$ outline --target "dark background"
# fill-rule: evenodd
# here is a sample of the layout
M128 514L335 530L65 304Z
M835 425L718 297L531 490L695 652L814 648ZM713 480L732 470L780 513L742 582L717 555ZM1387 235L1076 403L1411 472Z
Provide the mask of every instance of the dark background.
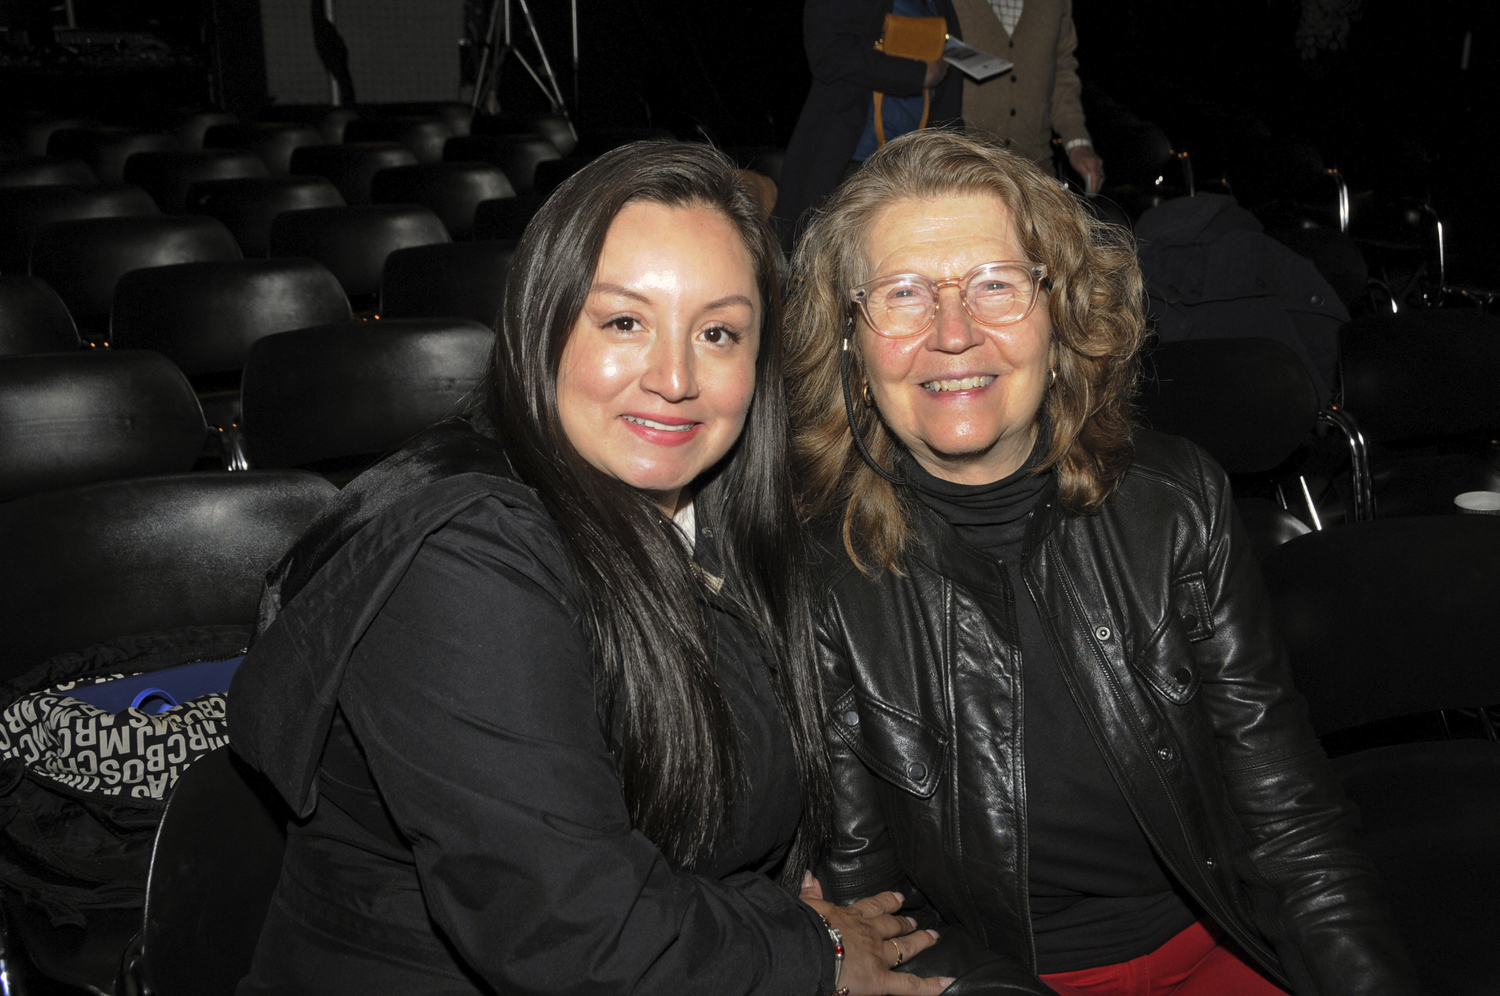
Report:
M1190 151L1200 180L1219 176L1236 150L1282 142L1313 149L1326 167L1337 167L1364 201L1413 199L1431 204L1445 223L1453 279L1500 287L1500 256L1493 249L1500 218L1491 189L1500 141L1494 126L1500 86L1500 6L1483 0L1222 0L1206 3L1131 0L1074 0L1087 109L1114 104L1161 127L1174 147ZM583 59L577 80L575 116L582 130L649 125L728 146L786 145L807 90L809 75L801 45L800 2L682 4L673 0L579 0ZM264 98L264 81L253 78L259 43L255 0L74 0L80 28L146 33L86 58L46 56L8 44L0 55L0 101L10 113L41 109L115 117L223 100L243 114ZM568 4L562 0L530 0L569 100L576 96L568 60ZM508 116L547 112L547 103L514 63L502 78L500 110ZM49 0L0 0L0 25L48 19ZM469 0L471 22L482 23L485 0ZM216 61L229 71L217 90L208 69ZM1107 136L1094 131L1106 164L1112 158ZM1468 69L1459 68L1466 32L1471 37Z

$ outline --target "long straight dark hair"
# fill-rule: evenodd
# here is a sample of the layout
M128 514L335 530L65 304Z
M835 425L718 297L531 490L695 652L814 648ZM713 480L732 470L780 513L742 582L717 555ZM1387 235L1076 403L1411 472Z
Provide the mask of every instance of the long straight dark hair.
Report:
M643 494L591 466L569 442L558 415L556 385L561 353L590 290L608 228L625 204L640 201L715 209L734 224L754 264L762 309L755 393L743 433L729 454L695 484L695 514L716 531L726 594L738 603L775 661L772 682L796 752L804 816L780 880L793 889L827 837L831 787L818 719L820 712L803 550L789 471L789 420L783 368L778 249L727 157L708 146L682 143L638 143L610 151L562 184L528 226L511 264L486 391L488 410L520 475L537 489L568 544L579 584L584 626L595 675L601 721L615 742L622 788L633 822L677 867L690 868L709 855L728 810L740 795L742 771L736 724L716 678L711 636L688 552L677 530Z

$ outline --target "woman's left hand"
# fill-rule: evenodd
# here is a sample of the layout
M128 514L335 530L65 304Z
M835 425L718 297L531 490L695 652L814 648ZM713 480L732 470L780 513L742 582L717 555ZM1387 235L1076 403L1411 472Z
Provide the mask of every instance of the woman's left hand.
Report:
M952 978L923 978L912 974L895 972L894 968L937 942L938 934L931 930L916 930L916 922L908 917L894 915L904 901L898 893L888 892L865 898L847 906L835 905L824 901L820 883L809 873L804 876L800 897L842 933L844 955L838 990L851 996L937 996L953 982Z

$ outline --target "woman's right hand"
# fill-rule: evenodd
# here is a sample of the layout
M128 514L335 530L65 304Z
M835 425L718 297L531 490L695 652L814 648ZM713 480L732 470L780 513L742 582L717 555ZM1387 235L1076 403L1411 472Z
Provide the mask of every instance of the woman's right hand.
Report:
M809 873L804 879L800 897L843 935L844 956L838 987L852 996L937 996L955 980L943 977L928 978L892 971L896 965L910 959L936 942L938 934L931 930L916 930L916 922L908 917L895 915L904 898L895 892L886 892L860 900L847 906L834 905L823 900L821 885Z

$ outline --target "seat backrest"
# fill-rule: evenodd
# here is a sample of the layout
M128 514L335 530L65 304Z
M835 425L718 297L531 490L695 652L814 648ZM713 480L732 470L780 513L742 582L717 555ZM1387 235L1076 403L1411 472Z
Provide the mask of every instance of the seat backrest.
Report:
M283 122L293 122L314 127L326 144L338 144L344 141L344 132L349 122L365 116L366 110L349 105L334 106L327 104L271 105L260 113L264 123Z
M381 169L398 166L416 164L417 158L405 146L395 142L368 142L364 143L301 147L292 154L290 169L293 174L323 176L335 184L349 205L363 205L371 203L371 187L374 174Z
M1144 359L1145 376L1138 403L1146 422L1155 430L1187 437L1202 446L1230 473L1257 473L1271 470L1284 462L1313 431L1319 406L1316 389L1299 357L1283 343L1271 339L1243 338L1190 340L1158 344Z
M190 263L136 270L122 276L117 286L111 318L110 340L113 347L157 350L173 360L187 375L239 370L251 345L264 335L349 319L351 315L347 298L333 274L315 260L282 257L224 262Z
M235 148L248 150L259 156L272 176L286 176L290 171L291 159L296 150L305 146L322 144L324 139L317 129L306 124L285 122L251 122L246 123L217 125L208 129L204 140L207 147Z
M43 156L35 156L0 164L0 187L55 185L62 184L97 184L97 178L85 163L78 159L65 159Z
M137 152L126 162L124 172L126 182L138 185L151 195L163 212L171 214L184 214L187 189L197 181L268 176L267 168L261 159L252 152L231 150Z
M345 206L344 198L327 178L312 176L274 176L274 177L200 181L189 188L185 197L187 213L207 215L219 219L230 230L246 257L262 257L268 255L271 225L275 217L284 211Z
M135 186L86 184L30 186L0 189L0 271L11 272L24 269L36 235L44 225L54 222L101 217L134 216L154 216L160 212L148 193Z
M377 172L372 179L371 196L374 203L414 203L428 207L440 216L452 239L466 239L472 236L477 205L486 200L514 196L514 190L502 170L489 163L436 162L386 168Z
M402 115L404 116L363 118L349 122L344 131L344 141L348 143L369 142L398 142L411 151L419 163L434 163L442 161L444 144L455 135L453 129L440 117L424 115Z
M235 114L225 111L208 110L187 112L177 117L174 122L174 132L182 148L186 150L200 150L205 148L205 138L209 129L222 125L237 124L239 119Z
M1307 524L1271 499L1253 498L1237 498L1235 503L1242 522L1249 537L1256 559L1261 560L1272 550L1289 541L1312 531Z
M47 154L64 158L78 158L84 160L103 183L122 183L125 164L129 157L140 152L177 149L180 144L175 136L162 132L151 132L123 126L91 126L79 128L60 129L52 133L48 140Z
M525 195L535 192L535 173L538 162L563 158L557 148L545 137L536 134L499 135L475 135L450 139L445 149L444 159L448 161L482 161L492 163L504 171L517 194Z
M97 483L0 504L0 575L7 595L0 603L0 630L7 635L0 648L0 673L16 675L63 652L128 635L204 625L254 626L264 575L337 492L318 475L297 471L214 472L206 471Z
M23 125L22 152L29 156L42 156L47 154L51 136L55 133L64 129L79 128L99 124L95 118L44 116Z
M270 251L272 256L301 256L317 260L333 272L349 296L373 295L379 291L381 273L387 256L396 249L450 241L441 219L429 209L418 205L360 205L284 212L276 217L271 226Z
M591 160L582 156L569 156L554 160L544 160L537 163L534 173L534 194L543 198L549 197L558 187L570 177L584 168Z
M523 235L526 228L543 203L543 198L535 194L493 199L482 202L476 207L474 223L474 239L479 240L517 240Z
M185 471L192 467L203 446L206 429L200 405L184 375L165 356L149 351L117 350L82 351L0 357L0 501L101 480Z
M81 328L89 332L106 322L116 284L123 274L140 268L190 262L239 260L242 255L229 230L216 219L199 216L175 217L116 217L57 222L44 226L33 243L30 264L32 274L45 280L60 295Z
M63 302L45 282L35 277L15 274L0 276L0 356L64 351L77 349L79 345L77 330Z
M482 378L494 341L493 331L477 323L458 319L392 319L368 322L355 321L269 336L252 345L242 380L242 425L252 467L284 467L382 453L453 413Z
M570 155L579 142L569 119L560 115L544 115L531 120L529 130L548 139L563 157Z
M281 872L288 810L267 781L224 746L198 759L179 778L159 826L148 879L139 957L134 971L141 990L158 996L234 996L238 984L248 971Z
M1407 310L1398 314L1370 316L1347 324L1340 332L1345 405L1358 414L1362 430L1371 441L1390 441L1430 435L1500 432L1500 318L1467 309L1457 310Z
M1313 728L1323 734L1394 716L1500 703L1500 679L1493 624L1500 597L1500 518L1476 515L1401 518L1352 523L1299 537L1271 550L1260 563L1292 664L1295 684L1308 701Z
M583 155L591 158L618 147L638 141L673 141L677 139L676 134L666 128L650 127L623 127L616 128L591 129L581 134L573 154Z
M458 242L400 249L387 256L381 284L380 312L385 318L428 317L464 317L493 328L503 297L506 278L516 247L515 240Z

